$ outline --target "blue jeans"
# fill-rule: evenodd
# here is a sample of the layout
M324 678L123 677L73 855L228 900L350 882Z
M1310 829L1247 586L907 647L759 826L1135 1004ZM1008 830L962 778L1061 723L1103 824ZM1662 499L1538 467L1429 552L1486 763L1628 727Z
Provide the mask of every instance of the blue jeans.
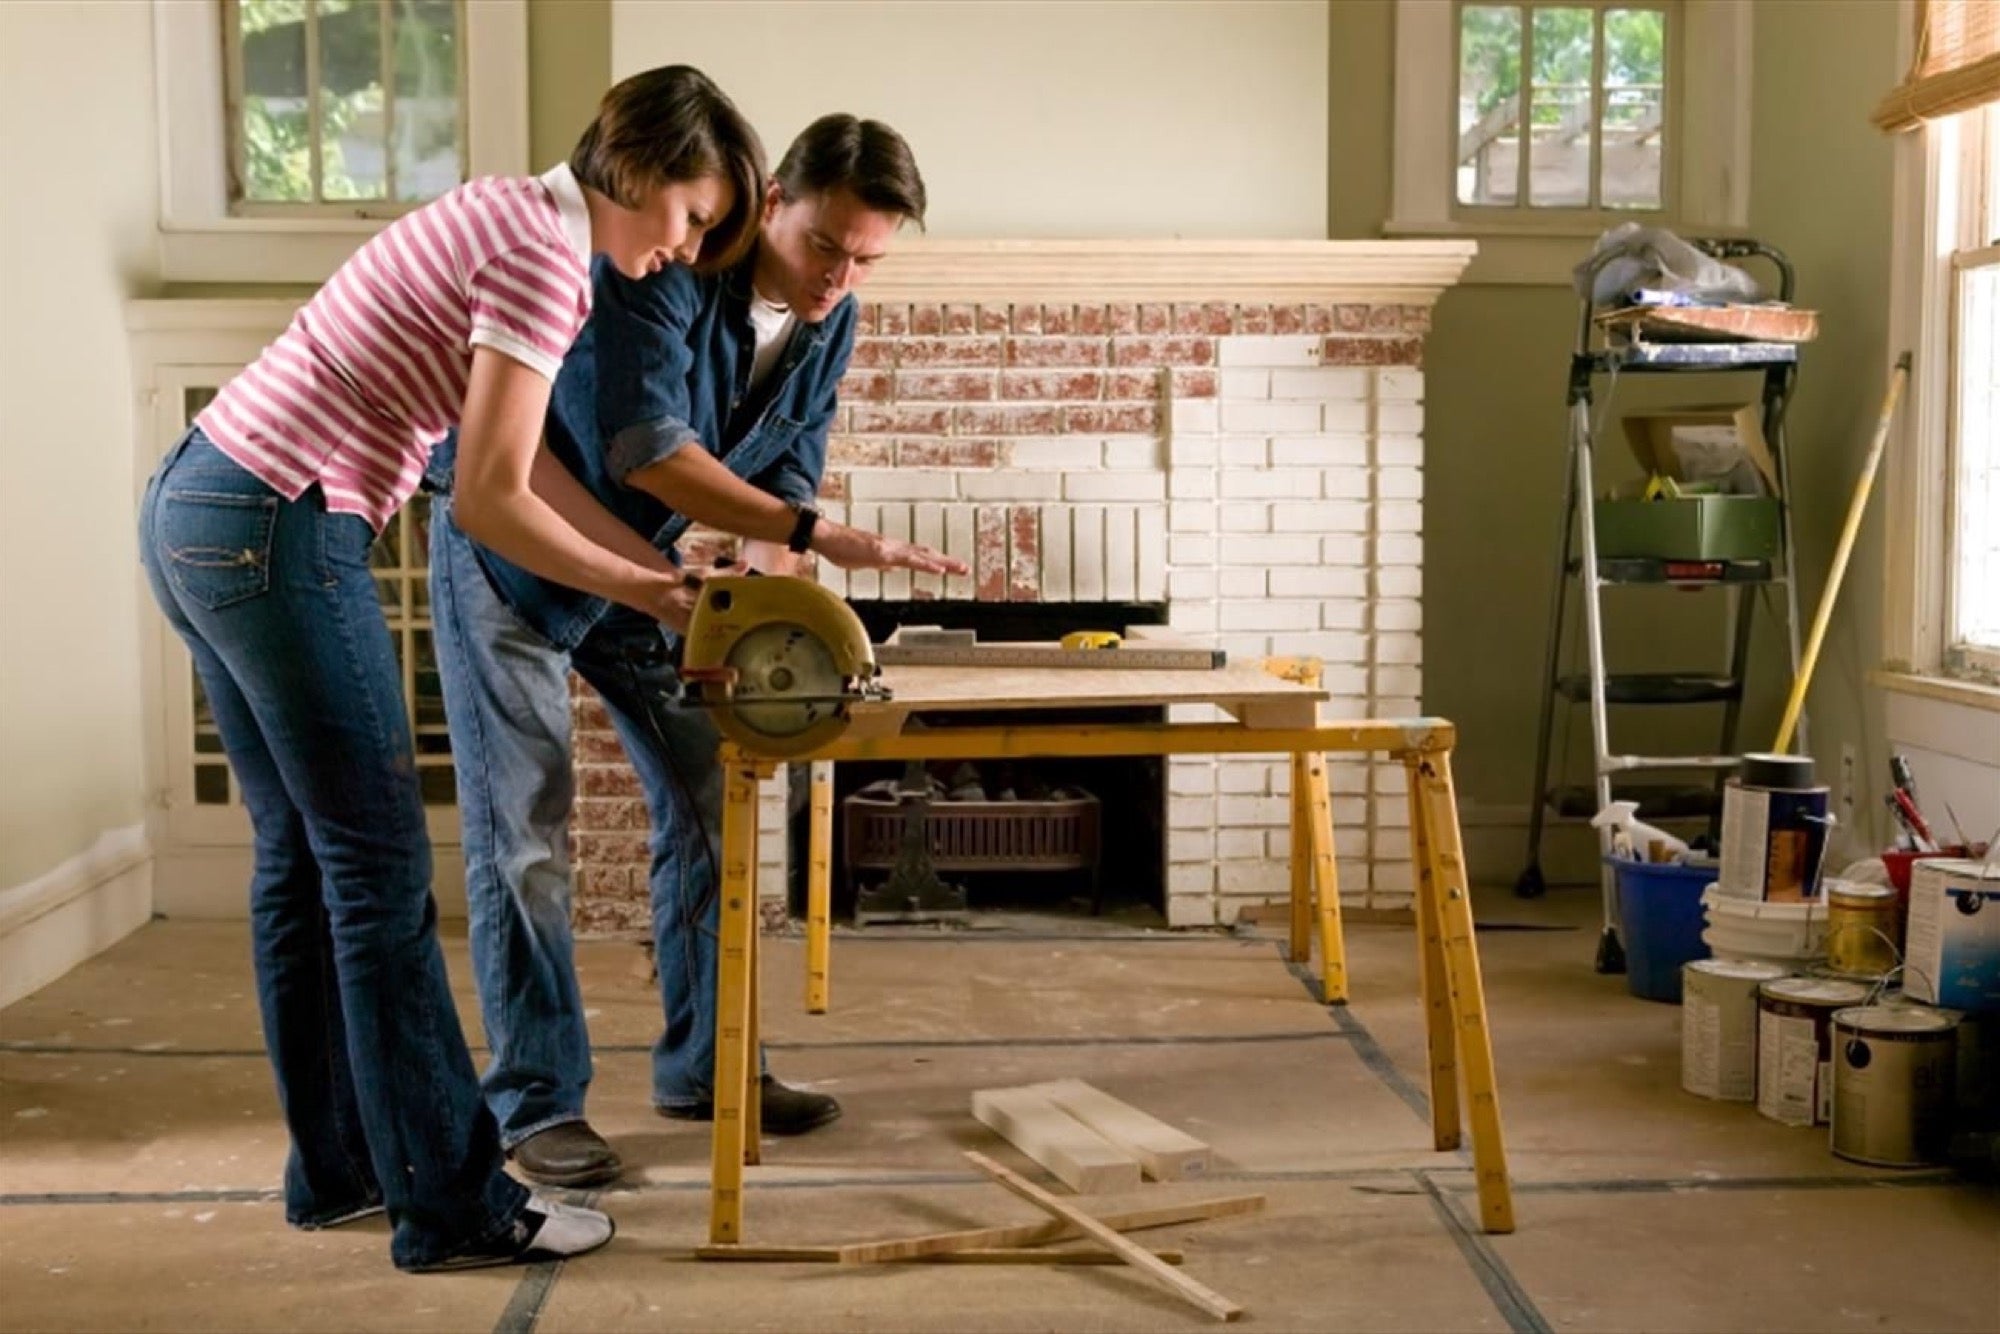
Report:
M678 685L660 626L639 614L613 610L569 653L526 628L496 593L469 538L456 526L447 496L434 499L430 535L431 604L461 811L473 963L491 1059L482 1083L509 1149L549 1126L582 1119L592 1070L588 1032L575 970L571 916L573 884L568 856L569 818L574 796L568 675L571 667L600 694L645 794L650 826L649 903L665 1028L653 1048L651 1097L657 1107L683 1107L709 1100L713 1085L722 770L717 762L718 731L704 714L671 703Z
M264 1036L291 1142L284 1182L287 1221L311 1229L382 1202L393 1220L392 1257L401 1268L419 1267L503 1242L522 1210L528 1192L505 1174L494 1120L484 1107L446 977L430 890L431 856L396 663L368 563L373 532L363 518L328 513L317 487L288 502L193 430L171 451L147 487L140 516L140 553L160 609L188 646L252 821L255 853L250 908L255 971Z

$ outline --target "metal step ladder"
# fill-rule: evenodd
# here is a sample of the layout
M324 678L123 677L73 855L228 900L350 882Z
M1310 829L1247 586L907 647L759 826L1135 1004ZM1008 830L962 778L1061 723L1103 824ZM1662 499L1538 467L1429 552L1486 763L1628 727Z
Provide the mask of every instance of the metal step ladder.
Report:
M1797 374L1798 346L1790 343L1610 341L1595 331L1593 301L1585 295L1568 377L1568 466L1548 635L1526 863L1514 889L1523 898L1546 892L1540 846L1549 819L1587 819L1615 799L1637 801L1642 817L1653 823L1705 818L1718 836L1723 783L1740 761L1738 740L1755 609L1760 604L1784 621L1792 676L1798 671L1801 655L1785 416ZM1780 520L1778 554L1770 560L1689 561L1650 557L1599 559L1593 462L1597 379L1608 380L1602 398L1605 418L1620 376L1636 374L1739 374L1762 373L1761 424L1776 467ZM1724 672L1654 670L1612 673L1606 665L1602 604L1607 593L1640 586L1719 590L1732 602ZM1722 707L1715 753L1633 755L1613 750L1608 711L1618 705ZM1594 766L1588 784L1550 784L1551 750L1559 703L1589 708ZM1625 971L1609 828L1599 832L1603 926L1595 962L1598 973ZM1690 242L1718 260L1761 258L1778 270L1780 300L1792 300L1795 273L1782 252L1754 240L1710 239ZM1563 671L1565 617L1572 583L1582 603L1586 660L1583 671ZM1583 287L1591 293L1608 253L1591 263ZM1798 747L1808 748L1804 719L1800 719Z

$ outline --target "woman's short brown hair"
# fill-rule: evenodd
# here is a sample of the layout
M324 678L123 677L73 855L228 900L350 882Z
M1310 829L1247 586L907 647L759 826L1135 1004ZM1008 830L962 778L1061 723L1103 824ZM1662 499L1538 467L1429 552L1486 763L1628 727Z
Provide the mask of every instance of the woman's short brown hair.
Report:
M578 181L628 209L642 208L646 196L672 183L723 176L735 186L732 209L706 233L697 267L706 270L725 268L743 256L755 238L765 187L765 155L758 135L729 99L702 71L676 64L648 70L619 82L604 95L596 117L580 138L568 162Z
M914 221L921 231L927 204L926 189L909 144L898 132L881 122L838 113L821 117L803 130L787 149L773 176L784 198L790 201L806 195L821 195L837 188L847 189L867 208Z

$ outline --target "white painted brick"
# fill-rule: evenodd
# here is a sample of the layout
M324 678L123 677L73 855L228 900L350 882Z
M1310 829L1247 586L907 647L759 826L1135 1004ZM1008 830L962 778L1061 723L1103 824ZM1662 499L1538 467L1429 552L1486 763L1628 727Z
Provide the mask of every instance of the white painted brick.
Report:
M1105 564L1105 597L1116 602L1137 600L1138 543L1136 531L1140 512L1131 506L1110 506L1106 512Z
M1217 765L1213 760L1203 757L1176 756L1169 759L1167 778L1167 786L1170 794L1181 796L1213 796L1217 786Z
M1061 499L1063 492L1063 476L1054 472L1013 471L967 472L960 475L960 485L965 499L979 502L1034 500L1050 501Z
M1328 663L1323 674L1322 685L1335 700L1364 701L1371 696L1369 667Z
M1016 439L1007 446L1012 468L1019 470L1065 470L1095 464L1101 456L1101 443L1075 437Z
M1219 371L1219 388L1221 398L1225 400L1257 400L1270 398L1272 385L1271 372L1263 368L1235 368Z
M1369 661L1370 636L1365 632L1320 631L1312 635L1310 651L1330 663L1364 663Z
M1382 568L1375 573L1375 591L1380 598L1411 597L1420 598L1422 594L1422 572L1420 568L1407 567Z
M1221 494L1226 498L1294 498L1317 495L1320 479L1317 469L1280 467L1256 471L1225 468L1221 474Z
M1216 799L1216 820L1220 828L1241 828L1255 826L1283 825L1289 823L1290 807L1289 798L1282 796L1221 796Z
M1231 861L1258 858L1265 854L1265 831L1258 829L1226 829L1217 831L1216 840L1217 857Z
M1370 833L1366 828L1346 827L1335 827L1335 853L1339 862L1351 864L1364 862L1368 855L1370 844Z
M1321 428L1325 433L1339 435L1364 436L1372 432L1371 409L1367 403L1358 401L1337 401L1321 404Z
M841 524L846 524L850 522L848 503L843 500L823 501L820 507L823 516Z
M1382 466L1422 467L1425 461L1423 440L1420 436L1383 434L1377 437L1375 454L1377 463Z
M1321 627L1328 630L1351 631L1364 631L1369 629L1369 603L1360 599L1334 599L1321 602Z
M1165 595L1167 567L1167 534L1164 516L1157 507L1143 507L1134 512L1137 543L1138 580L1136 593L1138 600L1152 602L1161 600Z
M1378 469L1376 495L1385 500L1398 500L1421 501L1423 494L1423 474L1420 469L1395 467Z
M1267 595L1267 571L1260 568L1224 570L1220 572L1220 597L1224 599L1261 599Z
M1368 595L1369 581L1365 570L1312 566L1272 569L1269 576L1269 590L1272 595L1283 597L1337 597L1362 599Z
M1222 439L1220 463L1226 468L1258 470L1269 466L1270 460L1269 442L1264 437L1236 437Z
M1365 503L1353 501L1280 501L1271 507L1271 527L1274 532L1366 532L1370 517L1370 507Z
M1376 717L1412 717L1421 716L1422 712L1421 702L1413 697L1384 697L1378 696L1374 702Z
M1407 816L1408 773L1403 764L1383 764L1376 767L1374 778L1375 791L1381 796L1396 798L1394 802L1379 803L1384 814L1400 808Z
M945 507L947 553L965 562L970 569L975 559L976 533L975 508L970 505L953 505ZM971 573L946 576L946 597L953 600L970 600L974 595L974 583Z
M1288 866L1261 857L1253 860L1223 861L1217 865L1217 876L1225 902L1231 899L1259 899L1290 895L1290 870Z
M1168 573L1166 583L1166 595L1172 600L1197 599L1211 599L1217 596L1219 584L1216 570L1209 569L1175 568Z
M1370 469L1359 467L1340 467L1323 470L1321 476L1322 485L1321 494L1328 499L1371 500L1373 495L1373 475Z
M909 542L913 535L911 506L885 504L882 509L880 533L886 537ZM909 571L897 569L882 572L882 596L885 600L907 601L911 598L912 579Z
M1221 627L1224 631L1255 631L1274 632L1309 631L1317 629L1319 624L1319 606L1318 602L1267 599L1260 601L1224 601L1220 607Z
M1237 566L1254 565L1307 565L1319 563L1322 539L1306 536L1269 536L1251 534L1231 537L1223 547L1221 564Z
M1201 895L1211 895L1214 890L1216 867L1212 864L1189 863L1169 866L1167 872L1167 885L1171 902L1182 896Z
M1376 531L1386 534L1421 534L1423 511L1420 503L1406 500L1380 500L1376 506Z
M875 570L855 570L849 572L849 587L848 598L856 600L878 600L881 596L881 585L880 572Z
M1381 696L1397 695L1415 697L1420 697L1422 692L1422 676L1420 666L1415 664L1380 663L1375 670L1373 686L1375 693Z
M1204 795L1170 796L1167 801L1166 819L1169 827L1175 829L1195 829L1214 828L1216 821L1216 798Z
M1213 399L1180 399L1172 402L1170 414L1171 430L1177 433L1215 433L1219 428L1219 410L1217 401Z
M1218 619L1216 603L1191 601L1185 602L1176 601L1168 607L1168 625L1172 629L1195 632L1212 632L1217 629Z
M1210 436L1186 436L1177 434L1168 440L1167 452L1170 466L1176 469L1186 467L1212 467L1219 462L1221 450L1219 440Z
M1371 464L1367 438L1361 434L1313 433L1275 437L1270 443L1271 462L1279 466L1341 466L1366 468Z
M1274 651L1271 635L1265 634L1232 633L1218 636L1216 646L1224 651L1232 662L1255 662L1271 655Z
M1187 895L1169 894L1167 901L1167 920L1170 928L1183 929L1209 928L1216 925L1216 908L1211 892ZM1212 880L1213 868L1203 868L1209 871Z
M1216 471L1210 469L1177 468L1168 474L1168 494L1170 499L1212 499L1216 497L1218 488Z
M1271 772L1274 767L1270 762L1259 760L1226 759L1219 762L1217 776L1219 792L1229 795L1265 795L1269 793Z
M1217 840L1214 830L1194 830L1172 829L1167 834L1167 855L1170 863L1185 863L1196 862L1212 865L1216 857Z
M1374 628L1380 631L1419 631L1422 627L1422 605L1420 601L1411 599L1395 599L1378 603L1375 609Z
M816 564L816 576L819 583L831 591L843 597L848 596L848 578L845 571L824 560L818 560Z
M1173 533L1195 533L1212 534L1218 530L1218 505L1203 501L1173 501L1167 505L1169 531Z
M1321 558L1326 564L1356 567L1364 567L1369 563L1368 540L1360 536L1334 534L1321 538Z
M1323 344L1322 335L1233 335L1217 339L1218 365L1222 367L1304 367L1319 365Z
M1407 368L1391 368L1376 371L1375 396L1378 400L1422 401L1424 393L1424 371Z
M1300 433L1318 431L1321 419L1318 404L1243 401L1221 403L1221 427L1226 433Z
M1271 372L1271 396L1276 400L1351 400L1365 403L1369 395L1369 372L1365 369L1317 366L1310 369L1278 369Z
M1106 468L1117 470L1140 469L1158 471L1163 467L1162 442L1156 437L1119 437L1108 439L1103 443L1103 463Z
M1420 635L1411 633L1387 632L1376 635L1376 662L1395 665L1419 665L1422 660Z
M1271 506L1267 503L1236 502L1224 504L1219 507L1219 531L1226 533L1265 533L1271 530Z
M1277 829L1264 831L1264 855L1268 858L1289 865L1291 838L1290 829Z
M1094 502L1163 500L1165 496L1165 475L1157 472L1097 473L1071 473L1063 476L1065 498L1074 501Z
M1082 602L1104 601L1105 595L1105 539L1106 511L1103 506L1085 505L1075 507L1073 512L1072 579L1074 600Z
M960 474L946 470L912 469L857 469L849 473L849 493L854 502L893 500L949 500L958 498L958 482ZM969 478L985 474L965 474Z
M1414 866L1409 862L1372 863L1369 868L1370 884L1370 897L1374 906L1385 909L1409 911L1414 907Z
M914 506L913 521L913 534L915 542L936 550L943 550L946 543L944 518L945 508L937 505ZM943 597L945 581L943 576L934 574L920 574L913 577L912 590L932 597Z
M1425 414L1420 404L1383 402L1376 405L1375 430L1379 435L1422 435Z
M1170 524L1169 551L1169 564L1176 568L1188 566L1211 566L1216 563L1218 551L1217 539L1211 533L1198 535L1186 534L1172 530Z
M1390 533L1376 538L1376 561L1383 567L1402 566L1420 567L1422 563L1423 547L1421 536Z

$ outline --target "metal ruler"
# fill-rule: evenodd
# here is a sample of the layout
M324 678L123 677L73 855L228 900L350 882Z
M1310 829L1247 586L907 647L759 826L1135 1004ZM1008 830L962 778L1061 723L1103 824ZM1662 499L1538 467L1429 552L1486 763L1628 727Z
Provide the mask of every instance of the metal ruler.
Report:
M1099 649L1066 649L1056 645L1019 644L949 645L924 646L883 644L873 647L876 660L881 666L1069 668L1109 670L1142 669L1215 670L1226 666L1226 652L1217 649L1132 646L1129 642L1118 647Z

